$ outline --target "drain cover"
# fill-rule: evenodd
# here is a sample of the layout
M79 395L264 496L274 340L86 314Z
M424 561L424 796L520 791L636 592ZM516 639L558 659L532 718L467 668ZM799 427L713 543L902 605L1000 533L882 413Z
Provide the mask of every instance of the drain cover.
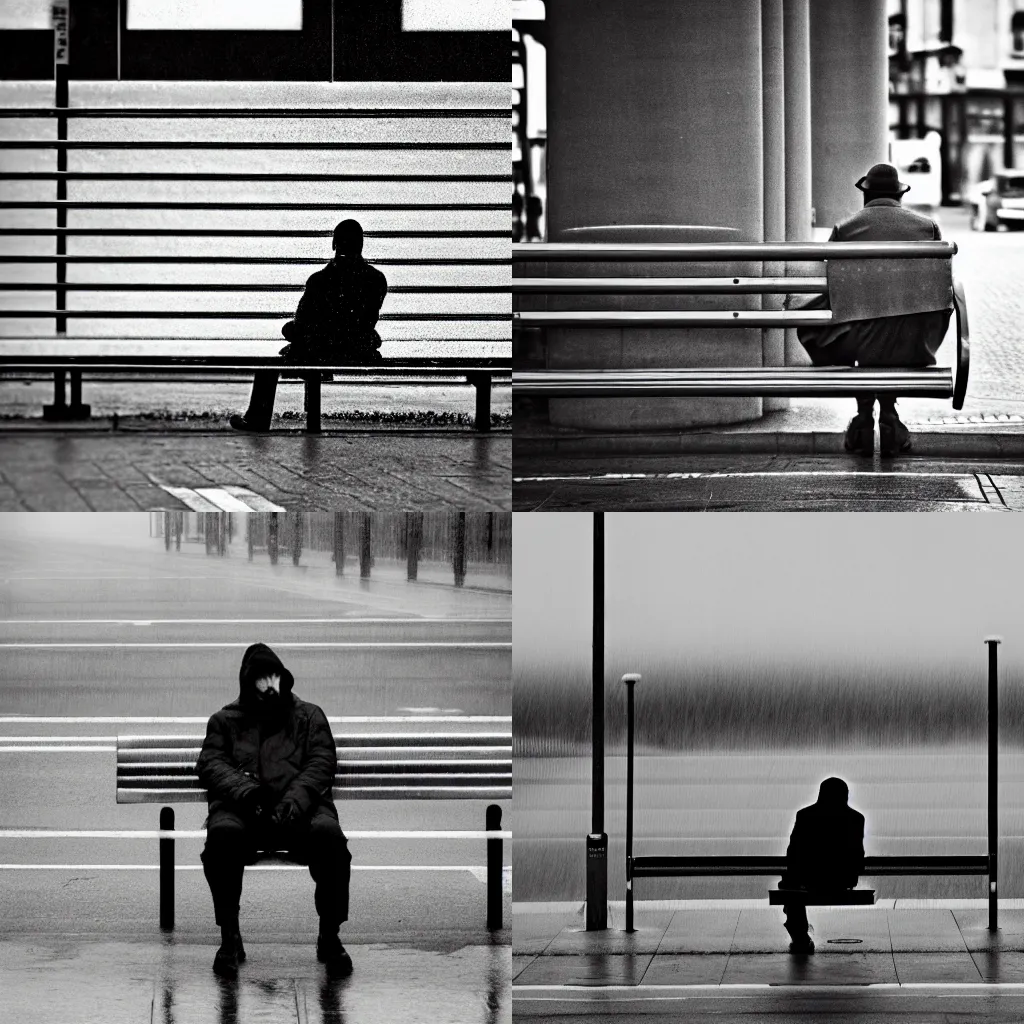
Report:
M858 938L844 938L840 939L826 940L830 944L857 944L862 942L862 940Z

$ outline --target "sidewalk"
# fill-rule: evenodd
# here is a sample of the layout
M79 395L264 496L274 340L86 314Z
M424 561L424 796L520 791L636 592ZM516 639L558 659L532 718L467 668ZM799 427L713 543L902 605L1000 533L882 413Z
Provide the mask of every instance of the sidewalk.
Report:
M88 941L28 936L0 941L0 983L4 1019L42 1024L226 1024L264 1020L280 1024L370 1024L432 1021L447 1024L508 1024L511 1020L509 984L510 956L508 945L469 945L453 950L346 944L354 963L353 975L341 981L328 981L311 944L246 942L247 959L236 982L221 981L210 970L216 944L160 939L138 942Z
M767 908L764 901L711 901L686 909L645 909L639 904L634 934L625 934L621 904L614 905L608 931L587 933L582 912L524 912L522 904L513 911L513 992L536 993L538 986L635 986L643 990L671 986L719 988L744 985L801 986L883 985L904 987L921 984L974 985L1024 982L1024 909L1001 909L999 917L1000 930L994 934L987 931L988 915L982 901L883 901L871 908L808 908L817 953L812 956L790 955L781 908Z
M456 507L510 509L512 438L508 430L479 434L465 428L348 430L314 436L286 430L263 435L241 435L222 431L182 430L114 431L81 428L35 428L0 432L0 511L116 511L139 510L254 511L416 508L429 511Z

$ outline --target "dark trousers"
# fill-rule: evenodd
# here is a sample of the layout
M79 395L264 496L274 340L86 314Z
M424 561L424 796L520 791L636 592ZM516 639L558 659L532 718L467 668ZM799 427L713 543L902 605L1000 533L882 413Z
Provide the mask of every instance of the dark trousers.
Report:
M786 919L785 927L793 942L805 942L809 939L808 922L805 905L798 905L786 904L783 908Z
M248 410L245 414L245 418L250 424L258 429L269 429L272 418L279 376L279 372L275 370L257 370L254 375L253 383Z
M307 864L315 885L315 906L324 929L333 931L348 918L349 890L351 855L338 821L330 814L320 811L307 823L286 831L259 831L253 824L232 811L221 809L210 816L205 847L201 855L205 875L212 893L217 925L224 926L237 922L245 864L254 861L257 850L287 850L291 858Z

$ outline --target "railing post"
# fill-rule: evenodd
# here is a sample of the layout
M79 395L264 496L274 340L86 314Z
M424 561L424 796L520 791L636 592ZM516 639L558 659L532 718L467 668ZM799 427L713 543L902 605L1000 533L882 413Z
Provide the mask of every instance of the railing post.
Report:
M306 433L321 434L321 379L319 373L306 376L305 386Z
M360 546L360 578L369 579L371 575L372 556L371 539L371 513L361 513Z
M997 653L1001 638L989 637L984 640L988 647L988 835L989 859L989 932L997 931L997 876L998 828L998 675Z
M630 933L634 931L633 883L633 798L634 776L634 687L641 679L640 674L627 674L622 677L622 682L627 686L627 783L626 806L626 931Z
M175 861L175 839L161 837L159 842L160 929L166 931L174 930L174 883ZM160 831L174 831L174 810L170 807L163 807L160 812Z
M501 838L487 839L487 928L494 930L503 928L503 898L502 889L503 843ZM502 814L500 806L493 803L486 808L486 831L500 831Z
M271 512L268 527L267 545L269 558L272 565L276 565L278 561L278 534L279 522L278 517L279 513Z
M172 513L168 512L161 513L163 519L165 550L170 552L171 544L171 517Z
M454 585L459 588L464 585L466 570L466 554L465 550L466 540L466 514L464 510L460 510L455 513L453 556L453 565Z
M418 577L418 563L420 555L422 532L423 513L418 511L406 511L407 544L407 581L416 581Z
M343 576L345 556L344 549L344 512L334 512L333 533L333 542L335 566L335 572L336 576Z
M491 375L487 373L477 373L468 375L467 380L474 385L476 394L474 427L478 432L488 432L491 428L490 416L491 412Z

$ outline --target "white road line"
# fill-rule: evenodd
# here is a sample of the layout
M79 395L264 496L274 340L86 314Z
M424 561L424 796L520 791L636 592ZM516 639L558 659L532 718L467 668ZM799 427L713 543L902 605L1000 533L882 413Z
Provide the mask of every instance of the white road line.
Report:
M13 870L74 870L78 871L135 870L158 871L160 865L108 864L12 864L0 864L0 871ZM431 865L419 866L367 865L351 865L352 871L465 872L472 873L486 870L485 866L469 866ZM247 870L267 871L282 870L308 870L305 865L258 865L248 865ZM196 871L203 870L203 864L189 865L175 864L175 871Z
M166 485L153 480L159 487L194 511L207 512L221 511L220 507L208 499L200 495L195 491L189 488Z
M628 994L626 1001L652 1001L718 992L757 992L762 995L765 990L821 994L880 993L887 991L922 990L954 991L959 995L981 995L991 991L1008 990L1024 990L1024 983L1003 982L995 983L980 981L976 983L935 983L917 982L895 983L871 983L856 985L812 985L777 983L739 983L672 985L554 985L512 985L513 996L535 993L619 993ZM590 1002L592 997L581 1000L560 1000ZM676 996L654 994L674 992ZM556 1001L556 999L539 999L535 1001Z
M80 723L103 724L182 724L207 723L210 716L71 716L67 717L6 715L0 717L0 724L37 724L58 723L75 724ZM458 716L328 716L328 722L347 724L378 724L406 722L500 722L511 723L513 716Z
M410 641L363 641L283 642L275 641L274 648L413 648L478 649L493 648L512 649L512 642ZM68 649L91 648L162 648L167 649L190 648L246 648L251 645L247 642L87 642L55 643L2 642L0 648L17 649Z
M8 746L0 745L0 753L15 752L50 753L91 752L116 752L116 746L99 746L95 745L83 746Z
M782 470L778 471L667 472L637 473L614 473L555 476L513 477L514 483L536 482L556 482L647 479L672 480L780 477L902 477L967 478L973 475L968 473L893 471L856 470L827 470L811 471Z
M251 510L259 512L270 511L282 512L287 510L275 504L268 499L244 487L236 486L224 486L223 490L229 495L243 500Z
M204 487L195 489L196 493L212 502L223 511L236 512L248 512L255 511L247 503L238 497L227 492L223 487Z
M179 838L200 839L206 837L206 830L57 830L41 829L0 829L0 839L71 838L121 838L134 839ZM512 831L455 830L451 831L437 830L385 830L367 831L346 831L346 838L428 839L512 839Z
M298 624L407 625L429 624L454 625L511 625L512 619L496 618L450 618L440 617L370 618L338 617L340 618L248 618L242 619L188 618L118 619L53 619L39 620L17 619L0 619L0 626L61 625L162 625L166 624L201 625L255 625L278 624L294 625Z

